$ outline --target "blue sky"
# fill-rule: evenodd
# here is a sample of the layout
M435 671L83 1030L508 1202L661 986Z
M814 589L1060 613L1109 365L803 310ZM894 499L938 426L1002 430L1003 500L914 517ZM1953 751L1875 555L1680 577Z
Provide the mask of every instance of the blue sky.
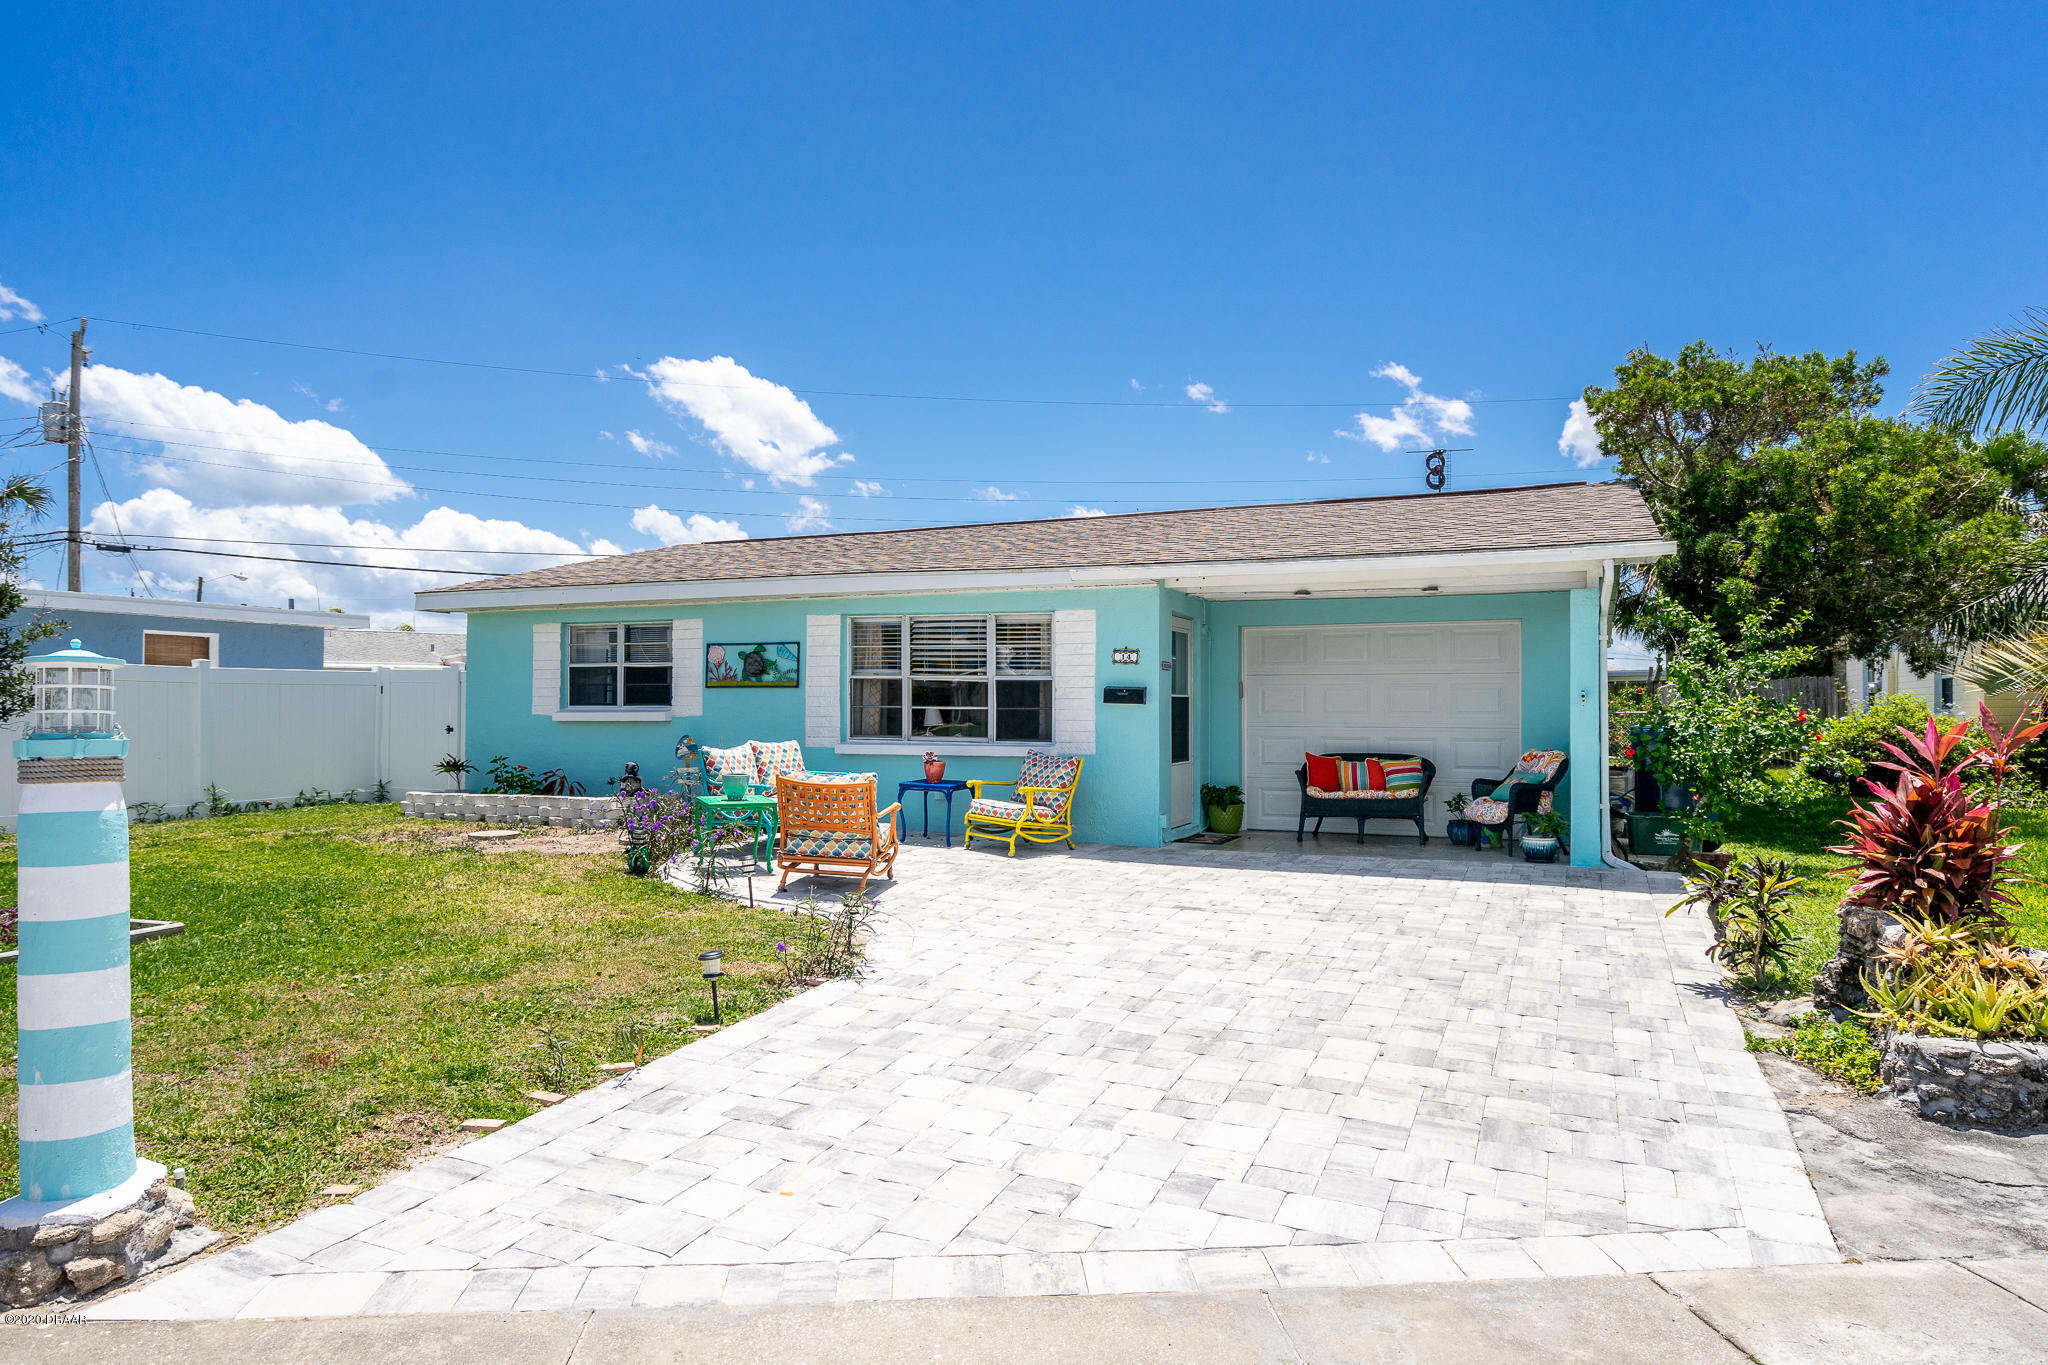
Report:
M1854 350L1891 359L1893 405L1944 349L2048 297L2045 34L2011 8L1854 6L1529 8L863 7L337 7L250 23L245 12L193 6L17 11L3 107L0 332L85 313L96 366L85 388L109 498L88 478L95 525L141 542L355 563L496 569L552 562L509 550L636 549L691 535L842 529L1278 498L1422 491L1417 445L1451 444L1453 488L1579 476L1559 444L1570 400L1637 345ZM90 554L88 588L184 595L202 572L213 595L343 605L399 620L427 575L268 561ZM11 433L66 350L59 326L1 336L0 434ZM510 367L427 364L200 336L200 331ZM55 447L7 450L11 468L47 468Z

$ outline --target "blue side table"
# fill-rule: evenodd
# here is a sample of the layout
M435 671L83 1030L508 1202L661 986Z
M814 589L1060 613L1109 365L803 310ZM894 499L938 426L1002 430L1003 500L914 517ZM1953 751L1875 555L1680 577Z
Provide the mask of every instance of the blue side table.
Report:
M946 799L946 814L943 829L946 846L950 848L951 804L954 793L967 791L966 781L948 779L937 781L919 780L900 782L898 789L898 809L899 838L906 834L905 817L901 805L905 792L916 791L923 794L924 837L929 835L929 795L942 792Z

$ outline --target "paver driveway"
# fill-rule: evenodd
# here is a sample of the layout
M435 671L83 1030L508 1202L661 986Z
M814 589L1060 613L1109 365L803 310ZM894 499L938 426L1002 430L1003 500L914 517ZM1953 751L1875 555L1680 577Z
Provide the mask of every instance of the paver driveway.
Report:
M1700 922L1672 917L1642 875L1527 868L1499 858L1418 864L1317 855L1087 849L1018 856L908 848L863 980L831 983L241 1248L102 1305L96 1315L228 1316L1151 1290L1621 1272L1838 1259L1783 1117L1712 984Z

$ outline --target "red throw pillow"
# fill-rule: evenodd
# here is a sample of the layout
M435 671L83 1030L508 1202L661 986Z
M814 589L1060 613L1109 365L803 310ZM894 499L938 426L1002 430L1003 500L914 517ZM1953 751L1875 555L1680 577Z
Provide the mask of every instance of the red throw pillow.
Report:
M1326 791L1339 790L1339 780L1336 760L1332 757L1310 753L1305 755L1307 770L1307 785Z
M1368 790L1381 791L1386 790L1386 781L1384 768L1380 760L1368 758L1366 762L1368 778Z

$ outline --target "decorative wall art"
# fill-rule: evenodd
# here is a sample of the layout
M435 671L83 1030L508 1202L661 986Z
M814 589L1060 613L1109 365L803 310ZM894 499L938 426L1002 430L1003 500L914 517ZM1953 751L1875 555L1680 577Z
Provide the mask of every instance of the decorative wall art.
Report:
M705 684L709 687L797 687L800 681L800 645L796 642L744 644L736 643L706 645Z

